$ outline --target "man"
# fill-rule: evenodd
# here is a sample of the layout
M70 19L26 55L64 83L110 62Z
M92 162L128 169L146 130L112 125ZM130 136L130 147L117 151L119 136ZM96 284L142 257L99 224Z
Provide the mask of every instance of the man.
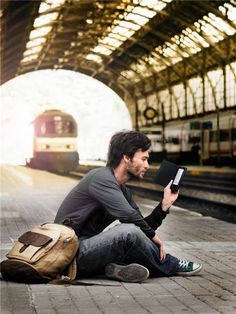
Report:
M168 276L177 274L190 275L200 272L202 265L192 262L181 260L169 254L165 254L163 243L155 231L159 227L169 211L170 207L178 197L178 193L172 193L170 188L171 182L165 187L163 199L147 217L143 217L138 207L133 200L130 191L124 184L133 177L142 179L149 167L148 162L149 155L148 151L151 145L150 140L142 133L135 131L122 131L113 135L110 142L106 167L91 170L85 176L72 190L62 203L55 218L55 222L69 224L75 229L80 241L80 246L77 257L78 271L78 277L95 275L105 273L106 277L129 282L142 282L150 276ZM115 220L119 220L120 224L104 231L107 226Z

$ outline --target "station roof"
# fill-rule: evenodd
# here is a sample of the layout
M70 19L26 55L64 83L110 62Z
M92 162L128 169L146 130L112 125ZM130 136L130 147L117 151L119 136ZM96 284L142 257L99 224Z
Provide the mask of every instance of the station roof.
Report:
M55 0L33 1L1 0L1 84L21 74L42 69L65 69L81 72L100 80L123 96L126 91L132 94L147 82L155 81L154 89L173 84L204 73L210 69L225 65L236 59L236 0L230 0L127 0L105 1L81 0Z

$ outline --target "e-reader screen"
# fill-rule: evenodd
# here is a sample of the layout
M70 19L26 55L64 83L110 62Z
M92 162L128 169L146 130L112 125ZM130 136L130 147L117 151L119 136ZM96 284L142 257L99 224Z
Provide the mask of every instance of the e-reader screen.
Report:
M174 179L173 183L174 185L178 185L182 175L183 175L184 171L184 169L180 168L177 173Z

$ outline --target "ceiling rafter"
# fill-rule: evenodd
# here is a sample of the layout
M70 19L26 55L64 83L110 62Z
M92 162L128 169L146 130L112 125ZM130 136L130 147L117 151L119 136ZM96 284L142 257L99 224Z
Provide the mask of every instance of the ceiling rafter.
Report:
M79 1L65 0L58 0L58 6L55 0L31 1L21 1L13 0L1 2L2 21L1 80L2 84L16 75L39 69L51 68L56 69L62 68L83 72L96 78L115 88L124 90L125 87L129 92L135 91L135 86L145 86L147 76L155 82L163 81L163 86L152 85L154 89L184 81L192 76L199 75L211 68L229 63L235 58L232 53L233 47L232 41L235 37L236 27L236 22L223 11L218 8L227 4L225 11L235 8L236 4L233 0L206 0L202 1L182 0L156 0L156 6L152 6L143 0L135 1L131 0L103 1L83 0ZM219 42L215 42L214 38L203 32L196 34L203 37L203 42L193 35L197 28L196 23L204 18L204 24L210 12L228 25L231 36L223 29L217 29L213 20L208 21L210 25L223 39ZM51 27L50 31L45 35L45 39L37 43L36 39L32 39L29 46L30 31L42 31L44 27ZM37 18L45 18L46 22L33 26ZM40 4L48 5L46 9L39 12ZM46 20L51 15L57 16L54 20ZM195 46L194 51L189 41ZM140 66L144 69L141 73ZM226 49L230 50L228 55ZM40 34L39 39L43 38Z

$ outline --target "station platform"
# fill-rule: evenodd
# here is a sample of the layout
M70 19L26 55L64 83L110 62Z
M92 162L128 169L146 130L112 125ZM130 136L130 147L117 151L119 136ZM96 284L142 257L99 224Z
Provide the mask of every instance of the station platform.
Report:
M190 259L203 264L203 270L199 275L188 277L177 276L161 278L149 278L146 282L139 284L126 283L99 278L79 280L80 285L61 285L43 284L31 285L8 282L1 280L1 314L15 313L30 314L49 314L80 313L84 314L111 313L117 314L126 313L144 314L149 313L157 314L172 313L200 313L205 314L212 313L220 313L231 314L236 313L236 231L235 224L223 221L193 212L186 208L172 206L169 214L157 232L164 242L166 252L183 259ZM58 208L67 193L77 184L78 180L40 170L31 169L23 166L1 165L1 261L5 258L5 254L9 251L13 244L22 233L41 223L53 221ZM134 197L145 217L157 204L156 200L139 197Z

